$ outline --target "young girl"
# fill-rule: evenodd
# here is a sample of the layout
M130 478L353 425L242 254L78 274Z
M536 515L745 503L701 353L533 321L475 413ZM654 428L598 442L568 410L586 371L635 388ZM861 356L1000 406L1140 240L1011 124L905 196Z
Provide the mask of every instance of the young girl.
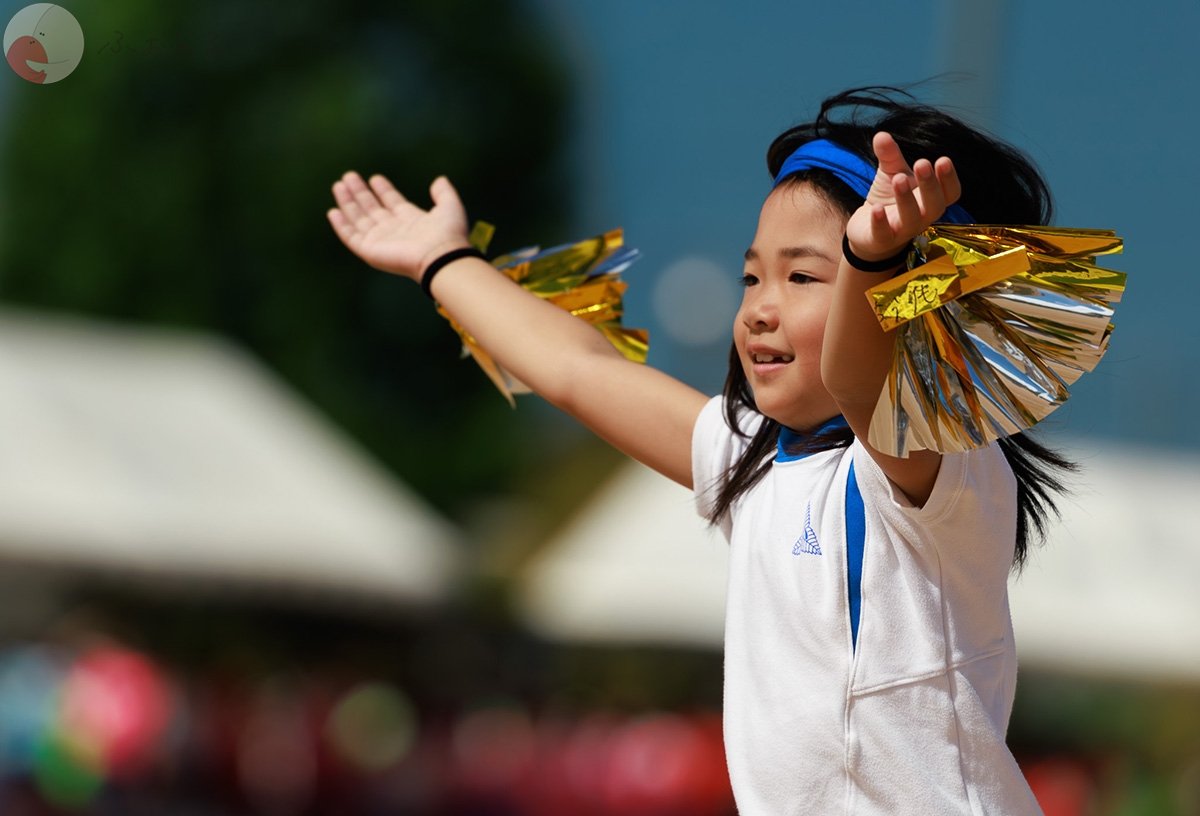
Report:
M951 117L874 88L845 93L824 102L816 121L781 134L767 153L773 182L745 257L743 301L734 322L730 370L723 397L711 398L660 372L627 361L592 327L526 292L469 250L465 209L448 179L433 181L431 210L413 204L378 175L367 184L352 171L332 186L337 204L327 215L339 238L370 266L418 280L491 355L521 381L625 452L695 492L701 513L722 528L731 545L726 631L725 740L740 814L1034 814L1040 811L1005 743L1017 668L1006 592L1008 572L1024 557L1029 521L1040 529L1055 482L1047 469L1068 464L1021 436L965 453L941 455L924 449L898 459L868 445L868 428L892 359L893 335L882 330L863 292L900 269L912 240L936 221L1044 225L1051 214L1046 187L1027 159Z

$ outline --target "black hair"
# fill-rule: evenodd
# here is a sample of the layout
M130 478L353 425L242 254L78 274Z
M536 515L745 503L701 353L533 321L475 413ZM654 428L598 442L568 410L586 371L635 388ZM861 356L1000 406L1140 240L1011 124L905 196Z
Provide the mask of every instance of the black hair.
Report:
M774 179L786 159L802 144L824 137L875 163L871 140L879 130L892 134L910 164L921 157L933 161L944 155L951 158L964 187L959 203L978 223L1048 225L1053 212L1050 191L1031 160L1016 149L985 134L945 112L918 102L906 91L885 87L864 87L849 90L824 100L814 121L788 129L774 140L767 151L767 169ZM1076 469L1077 465L1021 432L999 442L1017 481L1018 516L1013 566L1018 569L1024 562L1034 529L1039 540L1044 535L1048 516L1058 514L1053 495L1066 491L1060 476ZM758 411L735 345L730 352L728 373L723 391L726 423L734 432L750 440L745 450L723 476L710 518L714 522L730 510L734 502L763 478L771 466L780 436L780 423L765 416L752 437L740 429L739 417L747 411ZM848 218L862 203L862 198L829 171L811 168L788 177L781 184L810 184ZM807 438L789 453L802 453L848 446L854 438L849 428Z

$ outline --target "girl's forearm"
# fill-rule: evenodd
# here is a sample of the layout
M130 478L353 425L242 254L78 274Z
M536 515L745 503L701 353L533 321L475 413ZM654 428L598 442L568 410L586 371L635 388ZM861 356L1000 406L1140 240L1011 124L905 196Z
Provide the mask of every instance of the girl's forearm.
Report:
M691 487L691 435L696 419L708 398L690 386L651 367L627 361L594 327L528 292L480 259L463 259L444 269L431 283L432 293L447 310L504 368L545 399L571 415L615 447L684 486Z
M850 426L888 478L916 506L922 506L931 494L940 466L940 456L931 450L912 451L907 458L897 458L877 451L870 445L870 424L895 352L895 332L884 332L866 298L865 291L881 280L880 274L859 271L843 260L841 264L823 339L822 377L825 387L834 398Z
M544 399L569 411L574 379L584 373L587 361L602 357L623 358L595 328L554 305L528 292L483 260L466 257L455 262L439 273L431 283L431 292L453 319L466 329L497 362Z
M840 263L833 300L827 320L822 353L822 380L826 388L843 407L865 406L873 409L892 361L894 350L894 333L883 331L865 295L866 290L883 280L879 274L859 271L844 260Z

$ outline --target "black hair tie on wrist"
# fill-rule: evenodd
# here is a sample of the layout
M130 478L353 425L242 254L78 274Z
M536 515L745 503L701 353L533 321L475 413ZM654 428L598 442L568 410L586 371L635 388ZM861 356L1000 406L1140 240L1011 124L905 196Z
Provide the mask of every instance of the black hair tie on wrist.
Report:
M848 236L843 235L842 250L844 258L851 266L860 271L874 273L884 272L893 270L902 265L906 260L911 247L911 242L905 245L897 254L878 261L867 261L856 256L852 251L849 244Z
M431 283L435 275L446 266L457 260L468 257L473 257L486 260L485 255L475 247L465 247L449 251L440 256L428 265L421 279L420 283L422 290L430 299L434 299L431 289Z

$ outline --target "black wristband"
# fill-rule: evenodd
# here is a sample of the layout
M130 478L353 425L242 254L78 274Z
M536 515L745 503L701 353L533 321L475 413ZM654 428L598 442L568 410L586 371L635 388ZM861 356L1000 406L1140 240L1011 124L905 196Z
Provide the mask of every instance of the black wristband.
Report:
M845 260L854 268L860 271L874 273L890 271L895 269L905 263L911 247L911 242L903 247L897 254L878 261L867 261L856 256L852 251L849 244L848 236L843 235L842 250Z
M431 283L435 275L444 267L457 260L468 257L473 257L486 260L485 255L475 247L464 247L444 253L428 265L421 279L420 283L422 290L430 299L434 299L431 290Z

